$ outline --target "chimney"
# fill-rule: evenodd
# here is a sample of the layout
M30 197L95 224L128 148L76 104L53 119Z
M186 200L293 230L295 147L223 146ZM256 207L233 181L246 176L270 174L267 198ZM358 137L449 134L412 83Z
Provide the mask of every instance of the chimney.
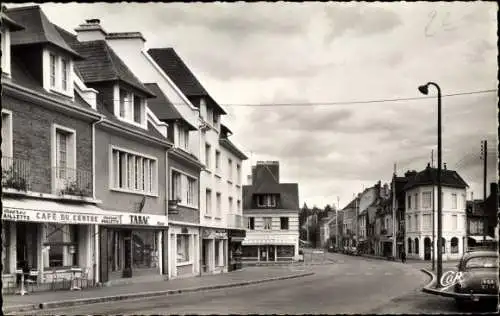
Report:
M444 170L447 170L447 166L445 162L444 165Z
M252 185L252 175L247 175L247 185Z
M135 49L141 51L145 50L145 44L146 40L140 32L121 32L119 33L111 33L107 34L106 39L113 48L119 45L120 47L124 46L123 49Z
M428 163L426 169L430 169L431 168L430 163Z
M84 22L86 23L80 25L75 29L77 36L78 41L82 42L98 40L105 40L107 33L103 29L100 24L100 19L89 19Z

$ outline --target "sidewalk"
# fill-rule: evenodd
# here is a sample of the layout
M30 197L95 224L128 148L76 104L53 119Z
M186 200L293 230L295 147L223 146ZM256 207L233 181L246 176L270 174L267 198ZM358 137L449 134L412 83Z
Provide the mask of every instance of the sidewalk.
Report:
M3 312L8 313L24 311L32 311L44 308L50 308L79 305L135 298L176 294L184 292L190 292L253 284L306 276L315 274L307 271L299 272L287 269L268 267L248 267L241 270L222 274L154 282L112 286L108 287L87 289L80 291L65 291L45 292L30 294L24 296L16 295L3 296Z

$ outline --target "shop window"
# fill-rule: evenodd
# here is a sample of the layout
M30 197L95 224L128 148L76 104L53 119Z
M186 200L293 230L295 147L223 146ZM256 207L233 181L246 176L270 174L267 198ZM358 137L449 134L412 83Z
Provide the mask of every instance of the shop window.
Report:
M458 238L454 237L451 240L451 253L458 253Z
M133 268L154 268L158 266L158 250L156 240L156 235L154 231L148 231L145 230L141 231L133 231L132 234L133 256Z
M189 253L189 235L184 235L178 234L177 237L177 261L178 263L189 262L190 258Z
M258 256L258 246L243 246L242 249L242 257L250 257L257 258Z
M10 243L10 231L11 233L10 222L5 221L7 222L3 222L3 226L1 230L2 246L2 261L3 273L9 273L10 271L10 253L9 249Z
M294 246L290 246L292 245L288 246L277 246L277 256L280 257L294 257Z
M45 261L43 266L53 268L71 266L78 266L78 225L70 225L47 223L45 227L45 241L43 245L48 257Z

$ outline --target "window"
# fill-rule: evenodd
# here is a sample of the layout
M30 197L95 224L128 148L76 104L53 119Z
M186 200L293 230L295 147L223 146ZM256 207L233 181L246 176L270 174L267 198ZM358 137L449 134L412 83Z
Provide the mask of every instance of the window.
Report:
M408 209L411 209L411 205L412 197L411 195L408 195Z
M56 86L56 82L57 64L57 59L55 55L54 54L50 54L50 86L51 88L55 88Z
M112 151L112 167L110 168L112 173L112 179L111 188L113 189L126 190L132 192L152 194L156 194L157 186L157 170L156 159L137 154L133 154L124 150L113 148ZM174 184L171 192L175 196L174 192L178 187Z
M211 161L210 158L211 152L211 147L208 143L206 144L205 145L205 164L207 168L210 168Z
M153 268L158 267L159 262L158 253L158 248L156 236L155 231L151 230L137 230L132 232L133 257L133 268Z
M210 215L212 212L212 198L211 193L212 193L210 189L206 189L206 215Z
M56 162L57 174L58 178L62 179L66 179L67 169L68 156L68 152L67 148L68 138L69 138L67 134L60 130L56 130Z
M422 195L423 208L428 209L432 208L431 207L431 199L432 193L430 192L423 192Z
M217 171L220 171L220 155L221 155L220 151L216 150L215 155L215 162L216 166L215 167Z
M408 219L408 226L407 224L408 228L408 231L412 231L413 228L411 224L411 217L409 214Z
M272 226L272 218L270 217L265 217L263 218L264 224L264 230L271 230Z
M1 114L2 114L1 137L2 137L1 146L2 158L13 157L13 148L12 144L13 140L12 127L12 114L10 111L2 110ZM2 166L7 166L7 164L11 164L11 162L8 162L2 159Z
M207 122L211 124L213 124L213 111L212 109L207 107Z
M91 180L83 177L77 177L76 162L76 152L75 131L71 129L53 124L53 142L52 157L54 165L53 173L52 174L54 178L52 189L56 191L62 191L70 188L76 185L78 189L87 190L91 190Z
M256 203L258 207L276 207L277 203L277 195L271 194L266 194L262 195L256 195Z
M457 195L456 193L452 193L451 197L452 199L452 209L457 209Z
M458 222L458 216L456 215L452 215L452 230L457 230Z
M236 166L237 175L236 175L237 177L236 182L239 186L241 183L241 167L238 163Z
M220 250L221 240L216 239L215 242L215 265L218 266L216 267L221 266L221 261Z
M498 264L498 257L494 256L482 256L480 257L473 257L468 260L467 261L465 267L466 269L481 268L493 268L498 269L499 265Z
M247 228L250 230L254 230L255 228L255 218L253 217L248 217Z
M170 196L171 200L177 200L178 202L182 201L181 188L181 175L180 173L176 171L172 171L171 182L171 194Z
M410 238L407 239L408 247L408 253L412 253L412 239Z
M414 252L415 254L419 254L419 242L418 238L415 238L414 249L415 247Z
M239 200L237 200L237 212L241 211L241 201Z
M120 102L119 107L119 117L124 118L126 118L126 110L127 104L129 101L128 97L128 93L125 90L121 89L120 90L119 97Z
M221 193L217 192L216 195L216 215L217 217L221 217Z
M197 187L197 182L195 178L187 177L186 177L188 185L187 196L187 205L194 206L196 205Z
M177 234L177 263L189 262L190 258L189 251L189 242L190 240L189 235Z
M228 199L228 206L229 204L228 209L229 213L232 213L233 209L233 199L234 198L230 197Z
M43 245L47 251L48 259L45 263L45 267L61 267L78 265L78 225L70 225L47 223L45 224L45 233Z
M415 214L415 222L414 227L416 232L417 231L420 229L419 217L418 214Z
M451 240L451 253L458 253L458 238L454 237Z
M443 255L445 252L446 254L446 239L442 237L441 240L441 245Z
M287 217L280 217L280 229L283 230L288 230L289 228L289 218Z
M418 209L419 207L419 201L418 197L419 197L418 193L416 194L415 195L415 209Z
M232 160L230 159L228 159L228 180L231 181L232 181Z
M141 116L141 104L142 100L137 96L134 96L133 101L134 99L133 110L133 114L134 122L141 124L142 123Z
M431 229L432 224L431 223L431 215L429 214L424 214L423 217L423 222L424 230L428 230Z

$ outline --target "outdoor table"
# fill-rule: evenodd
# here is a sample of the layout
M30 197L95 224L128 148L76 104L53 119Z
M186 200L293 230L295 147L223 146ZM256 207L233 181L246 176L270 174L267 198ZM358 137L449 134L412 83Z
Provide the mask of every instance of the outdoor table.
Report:
M15 293L23 296L26 294L28 294L28 292L25 288L25 277L24 279L25 274L23 270L21 269L17 269L16 271L16 275L21 275L21 286L20 290Z
M82 269L77 267L74 267L67 271L69 272L73 273L72 274L71 288L70 289L71 291L76 290L81 290L81 288L76 286L76 274L78 271L81 275L82 272Z

